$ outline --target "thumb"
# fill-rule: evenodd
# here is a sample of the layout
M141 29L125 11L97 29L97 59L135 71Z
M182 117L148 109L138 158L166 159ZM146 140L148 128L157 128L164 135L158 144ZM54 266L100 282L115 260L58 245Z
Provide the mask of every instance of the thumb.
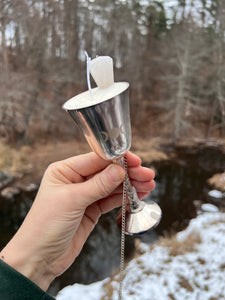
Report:
M81 197L82 198L83 198L82 202L87 206L100 199L104 198L108 196L121 184L124 179L125 175L125 171L124 170L120 165L112 164L105 168L105 169L88 180L87 181L80 184L79 193Z

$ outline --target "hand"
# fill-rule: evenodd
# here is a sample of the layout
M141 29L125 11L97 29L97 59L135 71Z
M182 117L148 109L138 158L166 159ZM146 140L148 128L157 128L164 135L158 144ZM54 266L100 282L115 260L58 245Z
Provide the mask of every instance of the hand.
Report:
M121 166L102 159L93 153L89 153L71 158L51 164L46 171L43 177L39 191L33 204L21 227L13 238L1 252L1 257L4 257L4 261L33 281L45 291L53 279L65 271L72 263L79 254L88 236L93 229L101 215L117 207L121 206L122 198L122 182L125 175L125 171ZM145 196L155 187L154 179L154 171L140 166L141 160L135 155L128 151L128 173L132 183L135 187L141 200Z

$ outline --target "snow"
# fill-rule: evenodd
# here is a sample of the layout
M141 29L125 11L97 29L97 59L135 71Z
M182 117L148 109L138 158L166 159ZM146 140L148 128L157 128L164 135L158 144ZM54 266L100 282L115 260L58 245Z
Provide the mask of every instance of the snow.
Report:
M201 205L201 209L206 212L217 212L219 211L218 207L212 204L208 203L205 203Z
M222 198L223 196L222 192L217 190L212 190L208 192L208 195L215 198Z
M101 299L102 296L104 296L104 292L102 289L103 284L109 280L107 279L100 282L98 282L88 285L75 284L71 286L68 286L62 290L61 290L57 296L57 300L74 299L78 299L79 296L79 300L85 300L89 299L93 300L97 300Z
M202 300L225 299L225 213L219 212L205 212L190 221L189 226L183 231L178 233L172 242L165 239L152 246L141 243L139 247L140 255L129 263L126 269L123 285L123 300L169 300L173 299L180 300ZM72 286L66 287L57 295L56 300L76 299L101 300L118 300L119 275L113 278L108 278L103 281L87 285L76 284Z

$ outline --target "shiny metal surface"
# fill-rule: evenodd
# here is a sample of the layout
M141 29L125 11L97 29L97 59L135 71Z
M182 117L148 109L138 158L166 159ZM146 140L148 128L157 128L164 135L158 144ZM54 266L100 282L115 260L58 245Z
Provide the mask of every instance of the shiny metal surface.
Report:
M66 110L79 127L83 133L93 151L102 158L108 160L117 160L123 167L123 162L122 158L130 148L132 139L131 132L129 105L129 98L128 89L118 95L98 104L79 109L68 109ZM153 202L149 204L139 200L135 189L131 184L128 176L126 176L125 181L127 192L127 196L129 200L129 205L126 211L126 224L125 233L131 235L141 233L149 230L157 225L161 218L161 209L157 204ZM121 224L121 216L119 216L116 222Z
M125 181L127 192L127 196L129 200L129 204L126 209L126 214L125 233L129 235L134 235L143 233L147 231L156 227L159 223L162 217L162 213L161 209L158 204L153 201L147 203L139 200L137 193L135 189L131 184L128 176L126 176ZM122 213L120 213L117 218L117 222L120 227L122 220Z
M142 202L140 203L144 203L141 210L137 211L137 213L134 209L133 211L128 210L126 214L126 219L125 230L126 234L131 235L140 234L145 232L156 227L159 223L161 219L162 213L160 208L158 204L154 202L148 203L140 201Z
M131 147L131 131L129 107L129 99L128 88L126 91L110 99L99 104L76 110L67 110L67 111L80 128L82 131L90 146L95 153L104 159L109 160L117 159L125 154Z

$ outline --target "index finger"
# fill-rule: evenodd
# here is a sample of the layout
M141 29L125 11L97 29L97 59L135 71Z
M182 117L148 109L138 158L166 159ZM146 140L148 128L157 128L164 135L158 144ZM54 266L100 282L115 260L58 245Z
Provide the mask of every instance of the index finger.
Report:
M70 169L70 174L71 170L71 169L76 173L83 177L91 176L92 175L102 170L112 163L112 161L110 160L105 160L101 158L93 152L89 152L91 153L84 154L66 159L61 162ZM127 163L128 167L136 167L140 166L141 162L141 159L136 155L130 152L127 152ZM66 172L65 168L63 168L64 170L62 171Z

